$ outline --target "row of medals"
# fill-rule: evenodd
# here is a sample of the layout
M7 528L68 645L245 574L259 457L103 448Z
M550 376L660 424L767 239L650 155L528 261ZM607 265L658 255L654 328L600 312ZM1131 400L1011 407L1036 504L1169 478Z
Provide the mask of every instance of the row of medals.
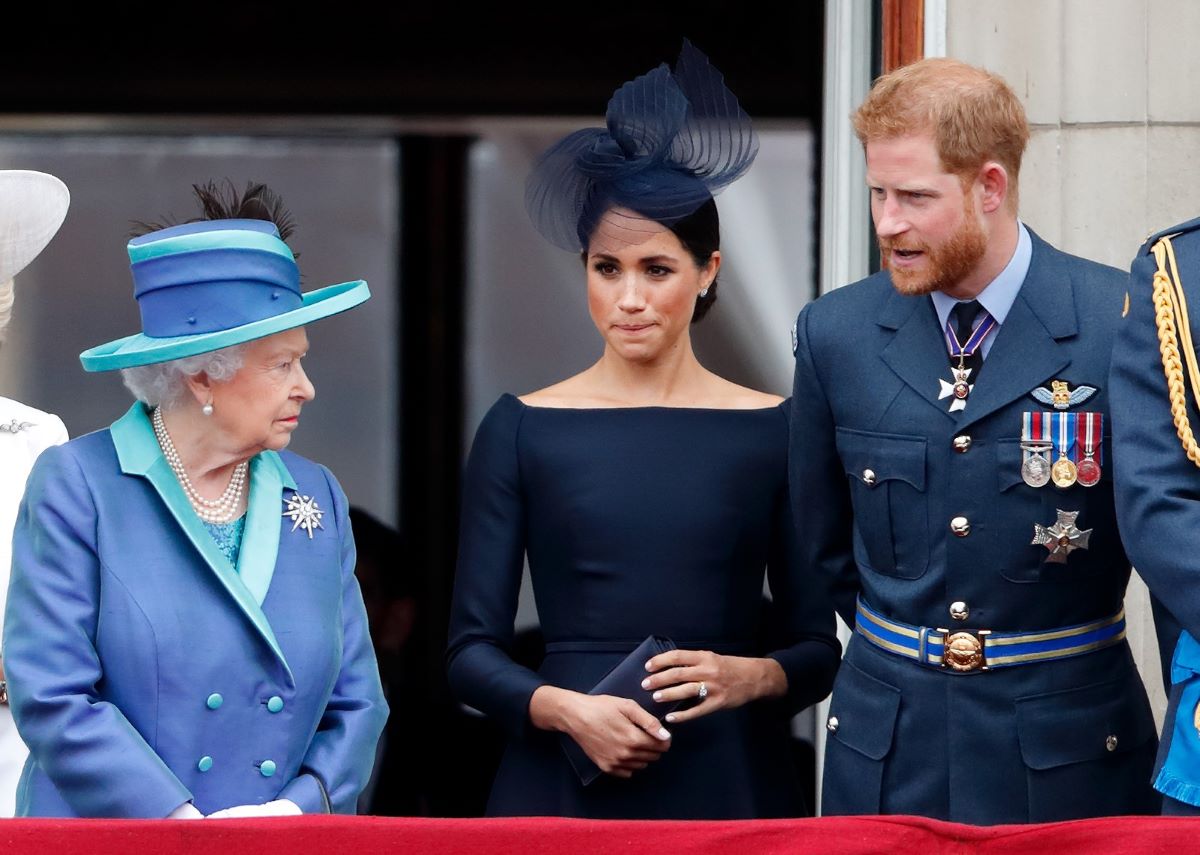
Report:
M1021 471L1023 481L1031 487L1040 488L1051 482L1057 487L1065 489L1077 484L1086 487L1095 486L1101 480L1101 468L1094 456L1095 448L1085 446L1083 458L1076 463L1071 457L1067 448L1059 448L1059 458L1052 463L1050 456L1055 448L1054 442L1022 440L1023 459ZM955 381L951 387L954 398L965 403L971 392L971 386L967 379L970 370L964 370L961 355L958 367L952 366L952 372Z
M1052 464L1049 456L1054 450L1054 444L1049 442L1022 441L1021 446L1024 453L1021 471L1023 481L1031 487L1040 488L1051 482L1058 488L1069 488L1077 483L1085 487L1095 486L1101 479L1101 467L1094 457L1094 449L1085 448L1083 458L1076 463L1071 458L1066 449L1059 449L1060 455Z

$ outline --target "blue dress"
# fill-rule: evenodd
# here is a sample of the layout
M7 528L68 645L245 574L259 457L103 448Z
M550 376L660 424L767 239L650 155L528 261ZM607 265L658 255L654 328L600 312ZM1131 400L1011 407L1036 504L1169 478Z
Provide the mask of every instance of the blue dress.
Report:
M500 721L511 736L487 807L490 815L557 815L602 818L743 818L798 815L804 810L789 740L790 715L828 694L839 658L832 609L817 581L805 574L797 553L787 491L788 406L751 410L653 408L563 409L529 407L507 394L492 407L479 428L468 463L448 656L448 681L459 699ZM719 712L673 727L672 747L661 758L626 781L606 775L584 788L564 756L558 734L537 730L527 718L531 694L544 683L585 692L650 633L671 637L679 647L739 655L769 655L781 664L788 678L788 696ZM517 599L526 555L547 652L536 673L510 658ZM764 613L763 572L768 572L774 604Z

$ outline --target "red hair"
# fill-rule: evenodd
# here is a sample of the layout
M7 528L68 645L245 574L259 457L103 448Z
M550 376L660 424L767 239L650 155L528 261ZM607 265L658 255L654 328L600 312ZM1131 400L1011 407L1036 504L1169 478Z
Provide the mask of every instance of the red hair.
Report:
M926 133L932 135L944 170L969 180L984 163L994 161L1003 166L1009 177L1007 196L1011 211L1017 210L1019 168L1030 133L1024 108L1010 86L998 75L953 59L929 58L907 65L877 79L866 99L852 117L855 132L864 148L869 141Z

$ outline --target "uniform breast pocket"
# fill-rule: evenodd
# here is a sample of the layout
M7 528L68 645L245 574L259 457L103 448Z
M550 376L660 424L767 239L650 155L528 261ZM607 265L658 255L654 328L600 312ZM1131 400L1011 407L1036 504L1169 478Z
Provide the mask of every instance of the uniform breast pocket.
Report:
M1020 438L997 440L995 447L999 496L989 528L992 554L1002 577L1015 582L1061 581L1083 571L1089 553L1103 552L1107 546L1103 541L1116 526L1111 521L1111 488L1109 466L1105 466L1100 484L1087 488L1077 483L1067 488L1060 488L1051 483L1036 488L1026 484L1022 476L1023 452ZM1035 525L1052 528L1058 521L1060 511L1074 514L1078 529L1095 533L1075 540L1076 546L1068 550L1066 562L1047 561L1050 551L1046 546L1034 544Z
M836 440L838 450L849 484L854 513L855 557L858 562L881 574L910 579L918 578L926 572L929 562L929 505L926 490L926 438L867 432L838 428Z

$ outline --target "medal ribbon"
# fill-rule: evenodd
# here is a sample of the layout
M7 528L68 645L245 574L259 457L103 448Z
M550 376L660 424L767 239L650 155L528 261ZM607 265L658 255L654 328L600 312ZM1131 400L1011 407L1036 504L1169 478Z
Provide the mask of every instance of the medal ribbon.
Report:
M1029 443L1044 443L1052 445L1049 414L1038 411L1024 411L1022 418L1022 441Z
M1074 447L1076 443L1075 413L1059 412L1049 413L1053 432L1057 437L1059 456L1074 460Z
M1084 445L1084 455L1091 455L1098 465L1102 465L1102 443L1103 415L1099 412L1088 412L1079 414L1084 420L1085 424Z
M1050 418L1047 418L1052 414L1039 411L1025 411L1023 415L1022 439L1027 442L1042 443L1053 446Z
M945 335L948 352L951 357L962 359L973 355L987 336L997 324L996 320L985 310L981 310L983 321L976 327L966 343L960 343L949 319L947 321L945 327Z

